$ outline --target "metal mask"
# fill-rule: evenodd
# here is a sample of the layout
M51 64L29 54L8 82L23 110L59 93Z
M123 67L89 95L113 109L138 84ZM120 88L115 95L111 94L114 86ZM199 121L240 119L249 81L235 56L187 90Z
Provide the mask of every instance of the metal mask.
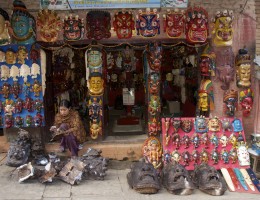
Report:
M110 20L111 20L110 14L109 12L101 11L90 11L89 13L88 11L86 18L87 22L86 26L87 34L87 38L92 39L99 40L105 38L110 38L111 36L110 30L111 28Z
M181 37L184 31L185 18L184 11L180 11L177 9L173 10L175 11L167 10L167 15L163 15L164 19L164 32L166 32L167 36L171 38L177 38Z
M118 12L114 15L114 19L113 23L114 29L116 32L118 38L121 39L127 39L132 37L132 30L135 30L134 23L133 15L131 12L125 11L121 11L123 12Z
M217 11L217 12L214 19L213 18L214 28L212 32L213 36L213 42L215 46L230 46L232 45L233 33L233 24L234 18L233 11L231 10L224 10L223 12L221 11Z
M192 7L194 8L189 8L186 12L186 24L185 28L186 38L189 43L202 43L206 42L208 35L208 15L207 11L200 7Z
M83 38L84 32L85 31L84 26L83 19L80 19L78 15L77 15L74 17L71 15L67 16L66 16L64 20L64 26L63 24L64 33L63 35L65 40L71 41L75 41L79 40Z
M40 36L40 39L45 42L53 42L57 41L59 34L60 30L61 32L62 22L55 11L53 10L48 10L44 9L39 11L38 14L36 22L37 26L37 29Z
M137 16L136 15L137 20L136 21L136 25L137 35L140 35L144 37L153 37L159 34L160 34L160 27L159 14L157 13L157 9L153 9L152 11L148 8L147 7L146 12L144 12L141 10L139 10L139 12Z
M206 119L204 118L206 117L200 116L201 117L197 116L195 120L195 131L198 133L203 133L208 132L208 123Z

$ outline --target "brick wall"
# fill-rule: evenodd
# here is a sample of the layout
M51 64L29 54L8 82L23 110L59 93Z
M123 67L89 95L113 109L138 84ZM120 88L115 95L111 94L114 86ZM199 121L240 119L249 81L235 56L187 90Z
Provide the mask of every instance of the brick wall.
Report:
M235 16L234 31L235 31L234 36L232 49L235 56L240 48L246 47L253 56L256 53L260 54L260 0L228 0L230 1L222 0L189 0L189 5L193 6L195 5L204 7L208 11L210 20L213 17L215 12L218 10L222 10L229 9L234 11ZM223 92L220 88L221 83L217 81L214 82L215 102L215 107L218 108L211 115L222 116L223 114ZM255 112L253 109L251 116L243 119L245 128L245 131L248 137L253 131L253 127ZM33 16L34 14L35 18L39 9L39 1L23 0L23 1ZM11 14L12 6L12 0L8 0L1 3L1 7ZM231 83L230 89L236 89L235 81ZM236 115L238 117L242 117L242 112L237 110ZM86 13L86 11L77 10L76 13ZM60 11L60 14L68 13L68 11ZM253 88L256 83L252 79Z

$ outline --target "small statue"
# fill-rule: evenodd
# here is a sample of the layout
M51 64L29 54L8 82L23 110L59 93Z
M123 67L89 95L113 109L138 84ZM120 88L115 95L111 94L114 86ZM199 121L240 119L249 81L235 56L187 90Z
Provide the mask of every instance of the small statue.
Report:
M235 112L237 108L238 96L238 92L234 90L229 90L231 91L226 91L224 94L223 101L225 104L224 111L227 116L234 116Z
M153 95L150 97L149 108L148 106L148 111L151 115L155 115L159 112L161 111L160 98L161 97Z
M198 134L196 133L195 132L192 138L192 142L195 148L198 148L200 144L200 138Z
M191 156L189 152L187 151L186 151L182 153L182 158L184 165L185 166L189 166L189 164L191 160Z
M238 140L237 142L237 136L236 138L235 133L233 133L229 136L229 140L228 138L230 144L232 144L233 148L235 148L237 144Z
M95 140L96 139L97 139L99 135L102 135L102 122L95 119L91 121L90 122L90 134L91 138Z
M11 41L11 37L10 37L8 29L9 25L9 16L7 12L1 8L0 9L0 46L9 44Z
M242 132L238 132L237 141L240 142L244 142L245 141L243 136Z
M238 145L237 150L237 154L240 167L241 166L250 166L250 158L248 150L247 150L248 148L245 142L240 142Z
M33 124L33 119L31 115L27 115L25 121L26 128L27 127L31 127Z
M35 110L39 113L41 112L41 108L42 110L44 106L43 107L43 103L42 100L38 99L37 98L34 102L34 110Z
M204 163L207 163L209 159L209 153L203 148L200 154L201 161Z
M214 133L213 133L211 137L211 143L216 147L218 147L219 143L217 135Z
M235 118L232 122L233 131L235 132L239 132L243 131L243 128L241 120L237 118Z
M10 93L11 93L11 87L9 83L5 82L2 87L1 92L1 93L6 100L8 98Z
M228 138L225 134L224 132L220 137L220 140L219 140L221 144L221 146L222 148L227 146L228 142Z
M34 118L34 126L37 127L41 127L43 123L43 116L41 114L37 113Z
M195 149L192 153L192 160L193 160L195 165L198 165L200 161L200 156L198 151L196 150Z
M175 133L172 137L173 143L176 147L176 149L179 149L181 145L181 139L179 134L177 133Z
M184 144L184 148L186 149L189 148L190 144L192 141L188 135L186 134L185 134L182 139L182 143Z
M32 98L28 97L27 97L24 104L24 108L29 112L33 112L33 102Z
M237 152L236 148L232 148L229 153L229 156L231 160L231 163L234 164L237 162L238 158Z
M16 116L15 119L15 126L18 127L22 127L23 125L23 118L20 116Z
M175 119L173 119L172 122L173 129L174 133L177 133L179 130L181 124L181 120Z
M7 128L11 128L13 125L13 119L12 115L6 115L5 118L5 123L4 127Z
M173 151L171 155L172 161L174 161L178 163L179 163L180 159L181 159L181 155L180 154L176 149L175 151Z
M205 149L209 148L210 141L209 137L207 133L204 133L201 137L202 144L203 144Z
M224 164L228 164L229 162L229 155L228 151L224 149L223 151L222 149L221 155L222 159L224 163Z
M4 110L5 114L5 116L12 116L15 111L15 108L13 104L13 103L12 99L10 104L7 104L6 102Z
M24 106L23 100L20 98L18 98L15 103L15 113L21 113Z
M23 85L23 92L27 98L28 96L29 98L30 90L30 83L29 82L25 82Z
M170 163L171 161L171 155L169 151L170 150L165 150L165 152L163 156L164 158L164 164L166 165Z
M217 148L215 148L212 150L211 157L212 161L213 159L213 164L218 164L219 160L219 153L217 152Z

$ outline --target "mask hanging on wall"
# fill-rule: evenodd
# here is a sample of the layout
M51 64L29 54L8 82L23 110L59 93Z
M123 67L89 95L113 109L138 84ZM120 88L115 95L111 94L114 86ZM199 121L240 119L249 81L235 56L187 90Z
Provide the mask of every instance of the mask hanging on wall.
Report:
M64 40L71 41L77 41L82 39L85 31L83 19L80 19L78 15L74 16L73 17L71 13L69 16L65 16L63 27L64 31L63 35L64 39Z
M142 10L139 10L138 15L136 15L136 25L137 35L140 35L144 37L153 37L159 34L160 34L160 24L159 15L156 8L152 10L149 8L148 7L144 13Z
M254 94L252 90L250 89L251 88L244 90L239 93L240 100L240 104L243 110L243 115L244 117L248 117L250 114L253 104L253 98Z
M11 38L9 34L8 28L10 23L9 21L9 17L7 12L1 8L0 9L0 46L9 44L11 42Z
M224 112L226 115L231 117L234 116L236 109L237 111L238 96L238 92L234 90L229 90L231 91L225 91L223 99L224 105Z

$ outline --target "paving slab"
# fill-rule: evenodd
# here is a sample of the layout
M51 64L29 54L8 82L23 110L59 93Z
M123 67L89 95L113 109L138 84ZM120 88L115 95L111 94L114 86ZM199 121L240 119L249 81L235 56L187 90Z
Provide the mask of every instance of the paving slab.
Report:
M50 183L46 184L46 185L43 196L45 198L62 198L62 199L66 198L70 198L71 196L71 190L72 186L68 184L63 182L60 180L53 180L53 183Z

